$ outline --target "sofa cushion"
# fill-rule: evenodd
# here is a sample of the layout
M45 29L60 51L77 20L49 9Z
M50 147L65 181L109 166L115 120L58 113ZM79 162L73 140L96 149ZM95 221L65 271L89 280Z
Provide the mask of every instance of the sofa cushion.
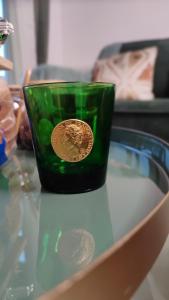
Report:
M158 51L157 47L151 47L149 48L145 48L141 50L132 51L124 52L126 53L115 54L108 58L96 61L95 66L93 72L93 81L110 82L114 82L116 85L116 99L132 100L135 99L142 100L146 100L154 99L153 88L154 68Z
M155 40L150 40L121 43L112 44L107 46L102 49L99 55L99 59L103 59L111 56L111 55L116 53L129 51L133 50L137 50L149 47L156 46L158 47L158 54L155 67L154 82L154 90L155 97L160 98L165 98L169 97L169 39L153 39Z
M154 114L156 113L146 113L148 114L142 113L137 114L133 113L128 113L126 114L118 112L115 112L113 117L112 124L114 126L118 126L126 128L130 128L150 133L159 137L169 142L168 122L169 114L164 114L160 113Z
M153 101L148 101L144 102L136 100L134 101L127 101L119 100L115 102L115 112L127 114L129 113L142 114L142 113L147 114L169 114L169 99L156 99Z

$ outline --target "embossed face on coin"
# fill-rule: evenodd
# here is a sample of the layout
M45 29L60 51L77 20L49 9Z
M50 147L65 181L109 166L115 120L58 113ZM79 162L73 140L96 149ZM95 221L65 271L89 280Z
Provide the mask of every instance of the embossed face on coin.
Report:
M51 142L54 152L62 159L69 162L77 162L82 160L88 156L92 149L94 140L93 135L91 128L86 122L76 119L69 119L59 123L53 130L51 137Z

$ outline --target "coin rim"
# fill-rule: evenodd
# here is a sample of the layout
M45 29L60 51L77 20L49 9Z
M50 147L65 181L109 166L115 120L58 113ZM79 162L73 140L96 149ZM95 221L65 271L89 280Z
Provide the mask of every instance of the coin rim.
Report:
M91 152L93 148L94 142L94 136L91 128L89 124L86 122L79 119L66 119L62 121L57 124L53 129L51 136L51 145L54 152L60 159L62 159L67 162L71 162L74 163L79 162L85 159ZM53 141L55 137L53 137L55 129L59 126L63 124L68 121L77 121L84 124L86 126L87 126L91 133L92 140L92 144L89 152L84 157L79 159L75 161L76 160L66 160L62 157L58 155L58 154L55 150L53 146Z

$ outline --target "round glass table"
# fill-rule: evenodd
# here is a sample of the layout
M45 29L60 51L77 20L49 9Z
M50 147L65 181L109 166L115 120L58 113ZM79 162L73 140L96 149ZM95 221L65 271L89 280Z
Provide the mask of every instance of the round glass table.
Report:
M158 138L140 132L118 128L112 128L106 184L102 188L88 193L68 195L62 195L49 193L41 189L35 159L33 153L20 150L15 152L8 163L1 169L0 178L0 299L8 300L17 299L62 299L66 300L101 299L112 299L121 300L130 298L147 274L161 250L169 231L169 198L168 194L169 186L169 145Z

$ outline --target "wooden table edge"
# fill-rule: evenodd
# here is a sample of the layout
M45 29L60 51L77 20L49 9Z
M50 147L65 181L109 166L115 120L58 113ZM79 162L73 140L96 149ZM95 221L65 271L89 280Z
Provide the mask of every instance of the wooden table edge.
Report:
M38 300L96 300L110 300L108 299L123 300L130 299L132 295L148 273L161 250L167 237L169 230L169 194L168 192L158 204L137 226L97 259L87 268L85 270L81 271L59 285L38 298Z

